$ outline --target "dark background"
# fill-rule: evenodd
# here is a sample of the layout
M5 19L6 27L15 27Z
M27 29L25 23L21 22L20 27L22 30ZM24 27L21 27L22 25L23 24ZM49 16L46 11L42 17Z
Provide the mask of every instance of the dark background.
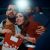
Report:
M35 4L39 6L43 9L47 10L50 9L50 4L49 0L29 0L31 1L35 3ZM10 2L11 4L11 2L15 0L0 0L0 9L1 12L2 11L2 13L0 12L0 14L2 14L4 13L3 9L4 10L6 10L6 8Z
M43 11L48 18L49 20L50 18L50 1L48 0L29 0L32 1L31 5L32 4L33 7L33 2L36 3L34 4L42 8ZM6 9L9 4L13 1L15 0L0 0L0 23L5 17L4 16L7 9Z
M38 6L41 7L41 8L46 16L47 16L49 20L50 18L50 0L30 0L33 2ZM7 9L6 9L10 2L14 0L0 0L0 22L4 19L6 18L4 16ZM45 39L45 35L44 34L44 39L42 40L40 40L41 43L43 43L41 42ZM50 27L49 29L50 25L47 25L48 29L49 30L50 30ZM46 32L49 33L50 31L48 31ZM45 44L43 45L47 46ZM50 23L49 21L48 24ZM46 35L48 36L47 33ZM47 39L46 42L47 43ZM45 41L43 42L45 43ZM49 36L49 38L50 38L50 37ZM49 41L49 40L48 39L48 41ZM49 44L47 44L47 45L48 45ZM38 46L38 45L37 44L37 46ZM44 50L45 50L45 49L44 48ZM41 45L41 44L40 44L40 45Z

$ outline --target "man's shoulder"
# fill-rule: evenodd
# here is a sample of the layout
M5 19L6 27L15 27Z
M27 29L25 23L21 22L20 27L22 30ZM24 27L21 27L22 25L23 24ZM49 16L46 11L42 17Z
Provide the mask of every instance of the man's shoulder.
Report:
M7 19L4 19L0 24L0 26L3 26L4 22L5 24Z

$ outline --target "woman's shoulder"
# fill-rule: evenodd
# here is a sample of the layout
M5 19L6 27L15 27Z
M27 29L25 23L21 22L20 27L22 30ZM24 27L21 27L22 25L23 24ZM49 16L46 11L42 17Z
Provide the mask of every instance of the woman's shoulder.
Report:
M40 25L40 23L33 21L35 22L31 21L29 24L29 27L33 27L32 28L36 27Z
M30 33L34 33L32 32L35 31L39 25L37 22L31 22L28 24L29 25L25 27L26 32Z

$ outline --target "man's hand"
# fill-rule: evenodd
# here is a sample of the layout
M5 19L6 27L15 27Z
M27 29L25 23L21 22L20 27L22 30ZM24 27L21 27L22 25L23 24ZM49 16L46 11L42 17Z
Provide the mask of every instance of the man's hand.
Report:
M2 33L11 33L13 32L9 29L4 29L3 28Z
M36 33L42 35L40 34L44 33L45 29L44 26L38 26L38 30L37 28Z

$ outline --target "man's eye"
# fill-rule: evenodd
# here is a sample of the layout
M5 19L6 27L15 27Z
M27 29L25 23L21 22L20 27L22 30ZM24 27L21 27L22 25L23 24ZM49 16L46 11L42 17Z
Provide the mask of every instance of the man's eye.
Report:
M8 9L8 11L9 11L13 9Z

